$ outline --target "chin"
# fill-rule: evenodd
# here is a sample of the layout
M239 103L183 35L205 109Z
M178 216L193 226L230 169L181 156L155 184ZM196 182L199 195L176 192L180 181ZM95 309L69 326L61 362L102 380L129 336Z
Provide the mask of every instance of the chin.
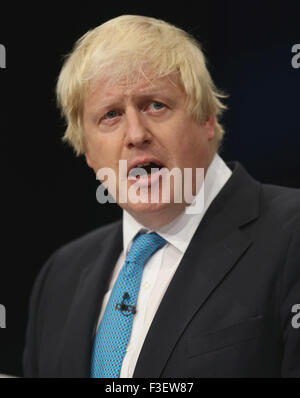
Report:
M170 203L143 203L139 202L141 203L128 203L126 204L126 208L124 207L125 210L131 213L136 214L141 214L139 215L146 214L153 214L162 212L169 209L171 205Z

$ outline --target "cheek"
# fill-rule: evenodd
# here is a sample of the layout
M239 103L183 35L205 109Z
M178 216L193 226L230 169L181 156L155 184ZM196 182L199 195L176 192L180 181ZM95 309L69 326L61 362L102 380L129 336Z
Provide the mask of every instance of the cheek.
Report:
M170 140L169 152L175 159L176 163L180 164L183 167L191 167L197 165L200 160L205 158L208 151L208 144L204 138L203 132L198 129L193 130L192 128L190 129L186 126L183 133L177 133L175 139Z
M100 138L102 139L92 139L88 142L87 149L87 154L89 158L95 172L102 168L109 168L117 171L118 166L118 162L120 157L119 152L119 146L113 140L107 139Z

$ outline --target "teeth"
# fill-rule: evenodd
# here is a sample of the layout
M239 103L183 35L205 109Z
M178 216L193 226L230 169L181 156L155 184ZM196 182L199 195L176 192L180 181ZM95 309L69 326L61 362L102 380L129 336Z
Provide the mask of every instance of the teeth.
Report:
M135 167L141 167L139 168L143 167L151 165L150 164L150 162L146 162L148 163L144 163L136 165Z
M146 163L142 163L138 164L131 169L129 173L129 176L134 177L137 175L138 175L138 168L144 168L149 167L146 170L149 175L150 173L150 166L153 165L154 165L153 167L157 168L157 166L160 170L161 167L158 166L153 162L144 162ZM151 170L152 172L152 167Z

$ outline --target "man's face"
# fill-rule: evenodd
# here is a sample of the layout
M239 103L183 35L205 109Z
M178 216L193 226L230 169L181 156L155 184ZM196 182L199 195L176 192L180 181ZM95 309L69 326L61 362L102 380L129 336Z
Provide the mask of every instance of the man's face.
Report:
M135 83L128 85L120 83L115 85L107 85L105 81L101 80L94 84L85 102L83 110L83 126L85 135L86 149L85 155L88 164L97 173L100 168L111 168L116 174L116 199L120 206L136 217L140 215L160 216L165 212L180 214L187 204L174 202L174 179L170 178L170 203L164 203L161 199L161 189L162 179L155 176L131 179L127 174L132 172L131 168L150 163L149 168L154 166L166 168L170 171L175 168L179 168L184 176L184 168L191 168L195 176L195 168L203 168L206 172L213 155L211 142L214 135L214 121L213 116L201 126L195 122L186 110L186 94L173 77L172 82L168 77L150 79L141 78ZM127 203L119 203L119 195L122 185L128 193L133 184L137 187L141 186L150 198L146 203L135 203L131 201L129 194ZM159 189L159 203L150 203L151 183ZM128 168L119 182L119 160L126 160ZM195 189L195 179L193 179L193 189Z

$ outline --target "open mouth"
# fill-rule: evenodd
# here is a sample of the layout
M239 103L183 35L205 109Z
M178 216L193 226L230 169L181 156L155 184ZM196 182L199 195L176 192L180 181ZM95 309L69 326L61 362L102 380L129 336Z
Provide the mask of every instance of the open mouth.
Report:
M129 171L128 178L136 180L136 179L145 178L154 174L161 170L164 166L155 162L144 162L146 163L142 163L138 164ZM141 175L141 169L145 171L148 175Z

